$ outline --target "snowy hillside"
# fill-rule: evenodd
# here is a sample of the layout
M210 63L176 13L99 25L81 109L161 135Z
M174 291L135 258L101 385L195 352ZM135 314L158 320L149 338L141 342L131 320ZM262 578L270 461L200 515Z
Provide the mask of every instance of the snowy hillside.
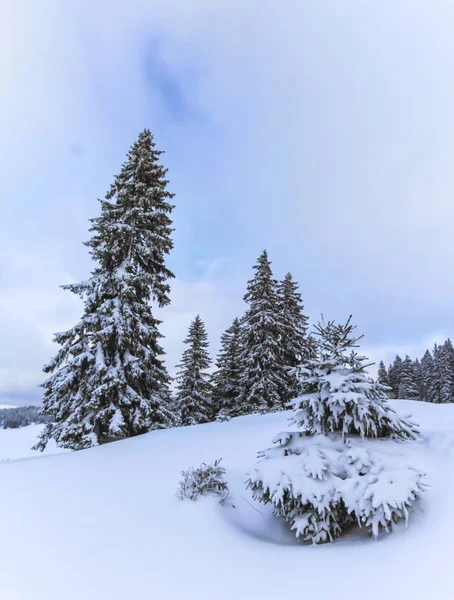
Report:
M40 452L32 450L32 446L36 443L36 439L43 429L44 425L38 424L34 424L28 426L15 429L4 429L0 428L0 461L20 459L43 456ZM55 443L52 441L45 450L43 454L48 455L62 452L62 450L56 447Z
M232 421L157 432L89 450L0 464L0 547L1 597L9 600L142 599L153 598L195 600L271 599L300 597L315 600L397 599L450 598L449 588L454 584L451 547L454 534L454 512L452 508L454 489L454 405L436 405L396 400L394 407L404 413L412 413L423 433L423 441L412 444L415 458L427 474L430 486L423 501L411 515L408 528L400 524L392 535L381 537L376 541L356 532L332 544L317 546L296 545L293 535L262 505L254 505L244 486L247 471L255 462L256 451L269 447L276 433L287 428L285 413L237 418ZM212 497L193 502L181 502L174 496L181 469L222 457L236 508L220 506ZM40 426L14 430L0 430L0 457L17 458L35 455L29 448Z

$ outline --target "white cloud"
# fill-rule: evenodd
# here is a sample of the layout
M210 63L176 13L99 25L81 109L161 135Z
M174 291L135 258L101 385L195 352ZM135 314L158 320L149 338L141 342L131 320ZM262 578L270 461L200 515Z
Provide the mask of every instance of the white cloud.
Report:
M392 3L349 1L340 6L316 2L260 3L165 0L37 2L5 0L0 28L0 75L6 93L0 98L1 147L0 162L4 168L0 223L2 332L6 340L0 357L3 379L18 387L47 360L52 330L71 325L80 310L58 286L70 275L77 280L87 276L91 264L80 241L86 239L87 219L98 214L96 199L104 193L138 130L149 124L165 148L171 184L176 191L176 247L171 259L177 276L172 307L164 311L169 365L177 362L188 321L199 311L213 340L239 310L251 265L265 245L268 249L278 276L289 270L299 279L309 314L344 319L351 311L373 353L380 356L449 332L454 292L451 222L454 217L452 168L454 125L452 118L454 43L451 33L452 7L441 1L401 0ZM165 91L147 77L147 55L154 40L159 40L159 60L202 121L174 121L167 109ZM228 262L215 262L228 253Z
M81 305L78 299L71 294L59 289L59 285L71 282L71 278L56 262L42 256L23 255L17 253L11 254L5 262L11 271L8 278L10 284L0 287L0 329L2 333L0 348L0 392L12 390L25 390L43 381L42 367L49 359L56 347L52 343L53 334L73 325L80 316Z

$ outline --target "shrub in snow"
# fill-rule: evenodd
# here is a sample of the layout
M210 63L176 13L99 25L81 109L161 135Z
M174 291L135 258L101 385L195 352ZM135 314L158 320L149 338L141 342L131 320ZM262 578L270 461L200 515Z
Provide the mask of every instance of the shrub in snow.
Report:
M423 474L409 460L401 441L418 439L419 434L415 424L397 415L386 402L386 387L373 381L366 373L366 358L358 355L354 350L359 339L352 336L353 327L349 319L345 325L319 324L315 329L320 339L317 357L309 362L308 367L297 367L300 395L289 404L295 409L290 423L297 425L300 431L279 434L273 441L277 446L260 454L261 459L247 482L257 500L274 505L276 513L288 522L298 539L320 543L333 541L354 523L366 526L375 537L382 530L389 531L394 523L408 516L408 509L424 489Z
M177 490L177 497L181 500L195 500L199 495L203 495L209 493L220 497L222 503L229 497L228 483L224 480L225 470L220 464L222 459L218 459L214 463L210 464L202 463L200 467L195 469L190 468L181 472L182 477Z

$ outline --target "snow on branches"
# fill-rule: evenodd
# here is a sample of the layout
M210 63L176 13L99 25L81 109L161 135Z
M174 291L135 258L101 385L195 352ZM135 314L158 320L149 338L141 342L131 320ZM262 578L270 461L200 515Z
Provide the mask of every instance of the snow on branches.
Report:
M221 503L225 502L229 496L229 491L227 483L224 479L225 473L225 468L220 465L221 459L219 459L210 464L202 463L198 469L190 468L181 472L182 477L177 490L177 497L181 500L195 500L201 495L211 494L219 497Z
M315 330L320 339L317 356L305 367L297 367L300 395L290 403L294 410L291 423L297 425L300 431L279 434L273 441L278 447L262 452L248 483L256 499L274 505L276 514L286 520L299 539L316 543L333 541L355 523L367 527L375 537L382 530L389 531L397 521L408 518L408 509L425 489L424 476L411 461L402 440L418 440L418 430L414 423L397 415L387 403L385 387L373 381L367 374L367 359L354 351L360 338L355 338L352 333L354 328L349 319L344 325L337 325L333 322L319 324Z

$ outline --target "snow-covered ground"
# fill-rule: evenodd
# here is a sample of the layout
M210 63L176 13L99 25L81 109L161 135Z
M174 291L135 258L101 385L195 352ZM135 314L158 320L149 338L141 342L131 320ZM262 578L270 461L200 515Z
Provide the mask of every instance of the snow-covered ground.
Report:
M15 460L43 456L40 452L31 449L36 442L37 438L44 426L39 424L15 429L0 429L0 461L11 460ZM63 451L57 448L52 441L46 448L43 454L45 455L59 453Z
M85 451L0 463L0 595L7 600L140 599L148 598L210 600L305 598L313 600L418 600L443 600L453 597L452 545L454 538L454 405L436 405L397 401L392 404L402 413L411 413L420 424L424 440L413 444L419 467L424 468L431 487L411 517L407 529L403 523L390 535L375 540L356 533L324 547L297 545L292 534L263 506L254 504L244 486L247 471L254 463L257 450L267 448L277 432L287 429L285 413L237 418L230 422L163 431ZM212 497L193 502L181 502L174 496L181 468L222 457L236 508L222 507ZM36 455L30 449L39 427L0 431L0 456L12 459Z

